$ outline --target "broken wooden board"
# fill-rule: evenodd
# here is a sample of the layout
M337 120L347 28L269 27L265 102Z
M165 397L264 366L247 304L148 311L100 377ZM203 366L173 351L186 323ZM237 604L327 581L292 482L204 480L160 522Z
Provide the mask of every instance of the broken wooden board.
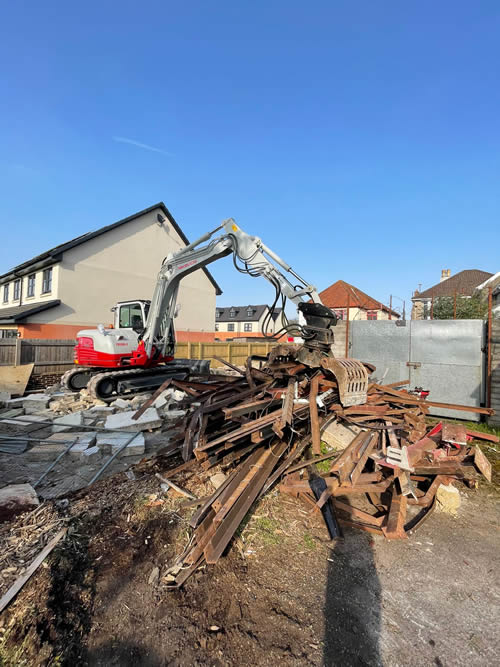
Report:
M490 482L492 481L492 471L491 464L486 457L478 445L475 446L474 463L475 465L485 478Z
M8 393L12 396L23 396L32 373L35 364L33 363L16 366L0 366L0 390Z

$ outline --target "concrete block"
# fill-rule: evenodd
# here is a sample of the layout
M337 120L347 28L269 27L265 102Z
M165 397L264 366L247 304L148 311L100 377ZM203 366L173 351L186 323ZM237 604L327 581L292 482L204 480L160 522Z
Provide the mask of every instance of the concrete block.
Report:
M121 397L110 403L110 406L116 409L124 410L125 409L130 409L131 405L131 402L127 400L122 399Z
M442 511L449 514L456 515L461 503L460 493L459 493L458 489L451 484L447 485L440 484L436 494L436 499L438 504L438 508Z
M0 521L4 521L10 519L16 515L34 508L40 504L36 492L30 484L18 484L6 486L0 489Z
M55 419L53 423L52 429L53 433L66 431L70 428L76 426L81 426L83 423L83 415L81 411L78 411Z
M24 398L23 402L23 406L26 414L36 414L41 411L45 410L48 407L51 400L51 397L44 394L33 394L29 396Z
M137 420L132 419L133 415L137 412L134 410L111 415L106 419L105 426L108 429L112 429L128 431L139 431L157 428L161 426L162 421L156 409L151 407L146 410Z
M0 391L0 407L4 407L5 406L7 402L11 400L11 395L9 392L5 391Z
M101 451L97 445L89 448L84 451L80 454L80 459L84 464L94 463L101 458Z
M52 420L48 420L46 415L40 414L25 414L27 415L23 415L19 416L18 420L21 422L25 422L29 424L37 423L41 423L46 421L50 421Z
M335 421L328 425L321 435L321 440L325 442L328 445L336 449L343 450L349 445L361 429L359 427L352 425L345 425Z
M172 409L174 410L164 410L162 414L165 418L166 419L172 421L178 420L182 418L186 415L186 410L178 410Z
M12 399L6 401L6 407L11 409L23 407L23 403L25 399L25 397L21 397Z
M108 416L114 413L115 409L111 406L106 405L100 406L102 405L96 405L85 411L84 414L85 417L90 416L88 417L98 416L96 417L103 416Z
M67 444L60 443L46 444L41 443L41 444L36 445L31 449L26 454L29 461L38 462L53 462L59 454L63 452L67 448Z
M115 454L130 438L132 434L126 433L113 433L107 434L97 434L97 445L103 454ZM143 455L145 451L145 439L143 433L138 433L126 447L120 456Z

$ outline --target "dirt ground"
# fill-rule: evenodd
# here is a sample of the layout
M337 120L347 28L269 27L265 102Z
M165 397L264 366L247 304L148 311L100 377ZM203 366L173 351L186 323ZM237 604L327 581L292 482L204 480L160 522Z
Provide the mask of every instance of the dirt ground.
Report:
M295 665L495 665L500 663L498 632L499 598L497 575L499 568L499 496L492 486L482 485L478 492L460 487L462 503L457 517L435 512L409 540L392 542L352 529L346 530L344 542L329 550L320 517L314 516L298 501L272 493L259 504L220 563L197 572L180 591L167 590L161 574L186 542L189 511L180 508L183 499L173 498L162 502L151 468L139 469L133 482L122 473L98 483L88 492L80 491L58 510L69 517L70 536L50 557L0 618L0 665L145 665ZM196 485L196 477L185 483Z

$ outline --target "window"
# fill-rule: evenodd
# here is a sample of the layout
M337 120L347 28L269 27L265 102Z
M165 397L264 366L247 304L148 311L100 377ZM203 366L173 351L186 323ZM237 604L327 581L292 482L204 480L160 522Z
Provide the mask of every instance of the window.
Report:
M50 268L43 271L42 282L42 294L48 293L51 292L52 280L52 268Z
M247 310L247 316L248 318L252 318L253 316L253 308L249 307Z
M228 332L234 332L234 323L228 323L227 328Z
M28 276L27 283L27 297L33 297L35 293L35 284L36 274L31 274Z
M231 308L230 313L229 313L231 318L234 318L236 314L236 312L234 308Z
M16 301L20 299L20 294L21 280L19 279L14 281L13 296L13 300Z
M9 298L9 284L5 284L3 288L3 303L4 303L8 302Z
M347 310L345 309L337 309L333 311L337 317L338 320L345 320L347 316Z
M244 323L244 331L247 332L251 332L252 330L252 323Z
M215 323L215 331L219 331L219 324L217 323Z
M18 333L17 329L0 329L0 339L5 338L12 338L17 337Z
M143 319L141 306L138 302L120 306L119 324L119 328L144 328Z
M221 314L219 310L216 310L216 317L217 319L220 318L220 314Z
M367 311L367 320L377 320L377 311Z

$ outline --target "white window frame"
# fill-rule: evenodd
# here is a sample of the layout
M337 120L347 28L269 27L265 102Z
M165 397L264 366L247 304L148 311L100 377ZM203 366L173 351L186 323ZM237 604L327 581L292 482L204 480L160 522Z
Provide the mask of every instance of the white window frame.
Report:
M252 323L244 323L244 331L247 332L252 332Z
M17 301L20 300L21 290L21 279L16 279L13 283L13 301Z
M6 283L3 287L3 303L8 303L9 299L9 291L10 283Z
M36 273L33 273L28 275L27 280L27 291L26 296L27 298L36 296L35 295L36 277ZM30 287L32 287L32 290L30 290Z
M227 331L230 332L234 332L235 328L234 327L234 323L228 323L227 326Z
M42 277L42 294L47 294L51 293L52 289L52 280L53 276L52 267L43 270Z
M236 310L233 308L231 308L229 312L229 316L232 318L235 318L236 314Z

